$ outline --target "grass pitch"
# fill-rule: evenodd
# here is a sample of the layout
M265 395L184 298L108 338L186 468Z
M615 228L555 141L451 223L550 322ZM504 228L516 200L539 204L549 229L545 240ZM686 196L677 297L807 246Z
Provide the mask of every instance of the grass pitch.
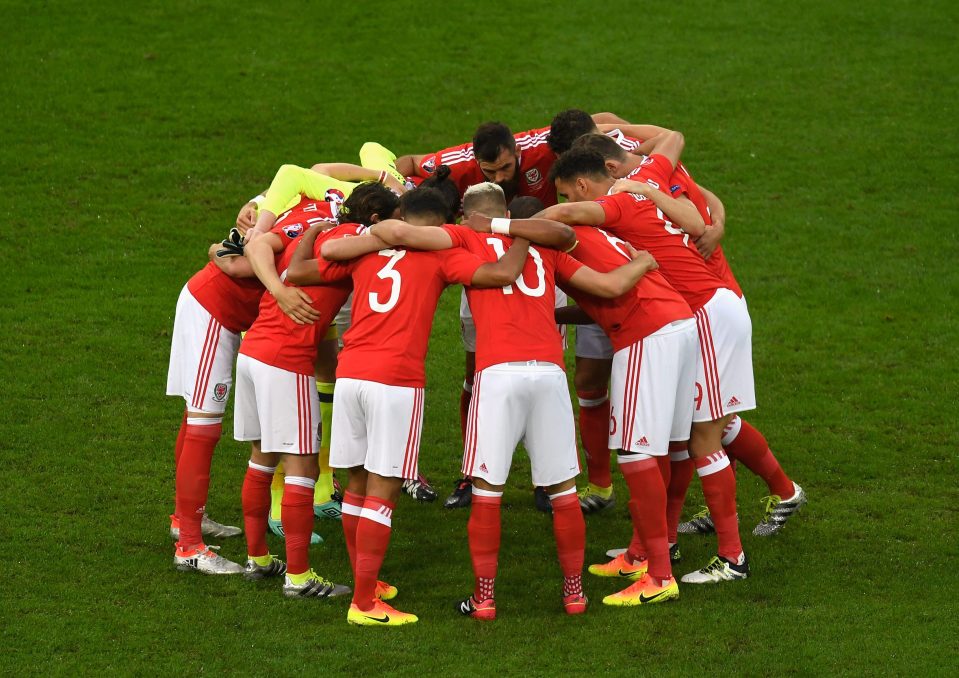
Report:
M234 673L561 674L948 674L957 666L956 399L956 170L957 11L952 3L809 2L797 5L750 2L707 6L499 2L455 6L448 3L298 3L270 9L226 3L44 3L4 2L0 147L3 407L0 411L0 540L5 554L0 586L0 668L24 673ZM750 302L760 409L747 417L764 432L785 467L810 493L810 504L782 535L764 542L748 534L760 515L761 483L741 471L739 495L745 545L755 574L749 581L715 588L683 587L680 603L648 609L604 609L599 600L618 583L587 578L592 608L584 618L563 617L549 520L533 510L526 462L519 456L506 496L498 602L501 619L487 626L456 617L452 603L471 588L464 513L401 500L383 576L401 587L397 605L422 617L415 627L378 633L346 626L344 602L283 601L276 586L176 573L165 519L172 507L172 446L183 404L162 395L177 291L203 262L206 244L225 235L241 203L262 189L280 163L351 160L362 142L375 138L400 153L431 151L469 139L478 122L499 118L517 131L547 124L555 112L573 106L671 126L687 133L687 165L728 207L726 249ZM454 291L448 291L438 311L431 346L422 468L443 492L454 481L459 450L457 403L462 370ZM229 438L230 424L214 462L209 508L214 518L240 524L239 490L247 451ZM629 538L624 507L588 519L587 563ZM336 525L317 523L328 543L311 551L317 570L348 581L346 552ZM683 538L681 573L702 565L713 549L711 540ZM224 541L225 556L242 559L243 542Z

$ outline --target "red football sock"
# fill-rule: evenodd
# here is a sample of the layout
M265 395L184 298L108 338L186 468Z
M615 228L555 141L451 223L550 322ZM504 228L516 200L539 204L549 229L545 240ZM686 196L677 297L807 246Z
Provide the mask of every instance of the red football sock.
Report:
M627 506L631 517L632 533L632 537L625 556L628 563L633 564L646 559L646 550L640 530L640 524L638 516L638 502L634 499L630 499Z
M556 540L559 563L564 576L564 595L582 594L581 576L584 561L585 539L585 523L575 490L570 493L550 496L552 506L554 535Z
M356 545L355 586L352 602L357 605L360 610L367 611L371 609L374 603L375 588L377 580L389 543L391 532L391 518L394 505L386 500L366 495L356 531Z
M210 470L213 453L222 431L222 425L218 419L191 418L187 424L176 476L176 512L180 525L180 536L178 544L185 549L203 543L201 525L208 494L210 478ZM197 424L197 420L210 423Z
M671 462L668 455L669 454L655 457L663 482L664 487L668 487L671 479Z
M580 435L586 458L589 482L596 486L606 488L612 485L610 466L609 433L610 421L610 405L606 390L602 391L587 391L577 392L579 400L579 419Z
M187 412L184 410L180 428L176 439L175 448L175 469L179 462L187 430Z
M739 417L734 417L724 433L723 446L728 456L743 463L749 470L765 481L771 493L787 499L795 494L793 484L789 477L785 474L761 432Z
M285 537L288 574L301 574L309 571L309 546L314 522L313 503L315 481L305 477L286 475L281 506L281 520Z
M739 534L736 507L736 483L734 474L724 451L721 449L706 457L693 460L702 484L703 491L707 506L716 529L719 555L736 563L743 551Z
M670 448L670 479L667 488L667 514L668 540L670 544L675 544L677 540L678 527L688 488L695 468L693 461L689 456L685 445L677 449L671 443Z
M460 410L461 432L462 438L465 446L465 441L467 433L468 416L472 393L472 383L464 380L463 388L460 395Z
M654 579L665 580L672 576L667 538L666 515L666 491L658 461L654 458L649 458L620 465L620 469L623 473L636 505L634 511L634 523L639 529L649 562L649 573Z
M347 490L344 494L342 504L342 523L346 545L351 565L351 570L355 576L356 546L356 533L365 497Z
M248 466L242 488L242 505L244 517L245 534L248 547L247 552L249 556L266 556L269 552L266 540L267 525L271 500L270 488L273 478L275 467L271 468L255 464L251 461Z
M494 597L494 586L497 569L501 537L501 493L486 492L474 487L468 529L469 548L475 577L474 597L478 602Z

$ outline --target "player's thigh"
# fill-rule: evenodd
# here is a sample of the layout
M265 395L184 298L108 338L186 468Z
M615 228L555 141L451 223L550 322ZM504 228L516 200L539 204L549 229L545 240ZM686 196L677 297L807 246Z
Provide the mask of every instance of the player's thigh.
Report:
M710 301L696 312L696 318L700 349L696 380L697 388L694 421L699 422L721 419L727 414L755 408L755 388L753 378L751 339L751 322L746 308L741 299L730 290L720 289Z
M365 381L347 378L337 379L334 395L334 405L332 415L329 465L335 468L351 468L364 466L368 446L367 429L366 395L364 391Z
M265 453L275 453L291 455L314 455L318 453L319 406L315 378L311 375L298 374L257 361L247 356L242 356L249 361L256 399L256 405L260 426L261 449Z
M550 486L578 475L579 467L574 419L565 372L559 366L537 367L529 376L525 396L530 404L524 442L530 458L533 483L538 486Z
M597 324L576 326L576 339L575 354L577 358L577 375L579 371L578 363L580 358L590 359L596 361L608 361L612 359L614 352L612 345L609 339ZM608 368L606 377L608 378Z
M506 482L511 464L514 450L524 434L527 414L530 404L521 391L523 375L517 368L496 365L480 371L475 375L466 433L462 470L464 475L478 477L493 485L501 485Z
M257 407L254 375L250 372L256 361L241 353L237 358L234 406L234 438L239 441L260 441L261 433L260 421ZM263 448L259 448L261 453Z
M460 313L460 320L461 336L464 348L467 353L475 353L476 349L476 330L470 307L469 307L465 291L461 292Z
M367 417L366 421L368 448L364 466L370 472L386 478L415 479L418 474L418 462L423 418L424 388L387 385L368 381L365 386L367 394Z
M185 286L178 300L173 335L167 385L167 394L180 396L184 398L188 410L212 414L222 414L233 386L233 367L241 337L222 326L192 295Z
M339 348L342 348L344 335L351 325L351 310L353 297L351 293L334 318L333 324L336 328Z
M677 347L678 352L677 361L678 371L676 385L673 418L670 433L670 442L675 442L688 440L695 410L697 388L696 383L699 349L699 339L694 321L689 321L679 337Z

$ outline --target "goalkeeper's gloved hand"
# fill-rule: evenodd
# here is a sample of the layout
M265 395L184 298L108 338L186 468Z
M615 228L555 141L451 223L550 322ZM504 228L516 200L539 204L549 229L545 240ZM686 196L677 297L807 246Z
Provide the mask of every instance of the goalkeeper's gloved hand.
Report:
M222 248L216 251L216 257L244 256L244 249L243 238L238 229L234 227L230 231L229 237L221 242Z

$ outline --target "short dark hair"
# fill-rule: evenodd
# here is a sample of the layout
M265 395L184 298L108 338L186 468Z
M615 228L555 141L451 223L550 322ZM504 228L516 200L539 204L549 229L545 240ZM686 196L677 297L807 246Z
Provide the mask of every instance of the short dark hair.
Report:
M457 215L460 211L461 202L460 197L459 190L454 182L450 178L451 171L449 167L445 165L440 165L431 176L426 179L420 184L419 188L431 188L437 190L442 193L446 201L447 209L445 216L445 223L454 223Z
M368 226L372 224L372 216L377 214L381 220L390 217L399 205L399 197L384 185L377 182L364 182L357 186L341 205L337 218L338 223L356 223Z
M621 162L625 161L628 156L627 152L610 137L601 133L594 133L581 136L574 142L572 148L579 150L589 150L600 154L605 160L609 159Z
M447 199L441 191L435 188L421 186L405 193L400 199L401 216L406 220L412 217L432 217L445 223L449 207Z
M521 196L513 199L509 206L510 218L523 219L531 217L544 209L544 204L540 199L534 196Z
M605 158L600 154L591 150L573 148L559 157L551 168L549 177L550 181L560 180L567 181L583 176L596 180L601 180L610 176L605 165Z
M504 150L515 151L515 140L509 127L499 122L487 122L478 127L473 139L473 150L476 160L484 162L494 162Z
M558 155L563 153L570 149L574 141L583 135L598 131L596 124L588 113L579 109L568 109L556 115L552 121L547 142L551 150Z

